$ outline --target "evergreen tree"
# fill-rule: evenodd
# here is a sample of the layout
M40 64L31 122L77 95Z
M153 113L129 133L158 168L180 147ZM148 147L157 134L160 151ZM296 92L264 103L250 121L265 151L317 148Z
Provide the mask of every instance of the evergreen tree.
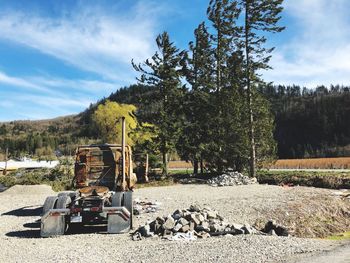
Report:
M201 165L201 172L203 172L203 159L207 147L209 136L208 132L210 129L210 119L212 118L213 106L211 102L211 93L215 88L215 83L213 83L213 76L214 70L213 65L215 60L213 55L213 51L211 45L210 36L204 22L197 27L194 33L195 37L195 42L190 42L189 46L190 52L190 56L186 53L183 65L183 71L187 81L191 87L190 91L186 94L185 103L185 112L186 120L183 126L180 138L177 145L177 149L182 158L186 160L191 160L194 166L194 174L198 173L199 162Z
M227 64L228 58L232 49L232 44L235 37L238 37L238 33L236 29L236 22L239 16L240 12L238 5L236 1L226 0L211 0L208 7L207 11L208 19L210 20L215 31L215 33L211 35L212 41L214 45L216 62L215 63L216 68L215 73L216 88L217 94L224 87L227 85L228 78L227 77L228 72L227 68Z
M216 109L212 112L211 125L211 129L209 129L209 135L210 141L206 158L209 164L217 171L221 171L226 167L230 165L225 157L230 155L229 145L227 144L227 140L236 137L239 114L237 112L237 108L235 104L238 101L236 97L237 93L230 81L232 77L229 66L229 61L232 55L235 51L234 41L239 35L239 31L236 23L240 13L237 2L226 0L211 0L207 12L208 17L212 24L214 32L211 36L215 57L215 72L214 76L215 84L215 96L213 96L212 102Z
M245 84L247 91L247 96L249 119L250 154L250 172L251 176L255 176L256 164L256 128L260 125L264 125L255 113L254 109L259 107L254 107L254 94L257 94L254 90L256 86L261 80L258 75L258 71L271 68L268 64L271 57L271 53L274 48L269 48L263 47L267 40L267 37L263 34L267 32L270 33L281 32L284 28L277 25L277 24L280 19L280 14L283 9L282 4L283 0L240 0L240 7L243 11L244 15L244 22L242 28L241 40L239 44L244 50L245 54Z
M164 32L155 39L159 50L153 55L151 59L147 59L144 63L137 65L133 62L132 63L136 71L141 72L141 77L137 80L142 84L155 88L155 92L152 98L152 102L158 105L157 111L153 117L153 123L158 127L158 148L162 155L163 167L163 176L168 174L168 160L167 156L169 152L175 149L175 145L180 134L182 105L182 98L185 91L181 84L181 80L180 61L182 60L184 53L179 51L170 40L167 32Z

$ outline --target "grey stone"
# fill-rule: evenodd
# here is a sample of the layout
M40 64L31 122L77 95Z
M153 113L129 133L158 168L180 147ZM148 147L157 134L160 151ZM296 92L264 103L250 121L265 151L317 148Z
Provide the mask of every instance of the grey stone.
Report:
M156 234L160 234L158 233L161 232L162 225L158 222L160 221L155 220L151 222L150 225L150 230Z
M220 221L224 221L224 219L221 215L217 214L216 218L220 220Z
M135 232L132 236L132 240L135 241L139 241L143 239L143 238L140 232L136 231L138 232Z
M242 229L243 225L242 224L238 224L234 223L231 225L231 229L233 230L237 230Z
M191 217L192 213L188 211L187 211L183 214L183 218L184 218L189 221L191 220Z
M182 227L182 225L178 223L174 226L174 229L173 227L174 232L178 232Z
M178 223L182 225L182 226L187 225L189 224L189 220L188 222L185 218L180 218L178 221Z
M209 223L204 221L205 222L202 222L199 226L198 224L195 228L196 231L202 231L209 232L210 230Z
M140 234L144 237L149 237L153 236L153 234L150 230L150 225L146 224L146 225L140 227L138 231L139 231Z
M283 226L279 225L274 221L273 220L269 220L265 225L264 229L262 229L262 232L266 233L270 233L271 230L274 230L275 234L279 236L289 236L289 232L287 228Z
M217 216L217 212L212 210L209 210L207 213L208 220L209 219L215 219Z
M175 225L175 221L173 217L172 216L168 216L164 224L162 225L165 230L169 230L173 229Z
M204 238L209 238L210 236L210 234L206 232L202 231L197 233L196 232L196 236L199 238L206 239Z
M255 229L248 224L247 224L243 226L242 229L244 232L244 234L255 234L257 232L256 229Z
M160 224L164 224L165 220L163 217L157 217L156 219Z
M234 229L234 232L236 235L245 234L245 231L242 229Z
M196 214L196 218L198 219L200 223L204 222L205 220L204 216L201 214Z
M200 206L197 204L193 204L195 205L191 205L189 209L191 212L200 212L201 210Z
M184 233L189 231L190 230L190 226L189 225L185 225L181 227L183 228L180 229L180 232L184 232Z
M189 225L190 231L193 231L195 227L195 223L194 222L190 222Z
M183 215L183 212L179 210L177 210L172 214L174 215L172 215L175 220L176 220L180 219Z
M273 236L277 236L276 232L272 229L268 232L268 234Z
M221 228L219 224L214 224L210 225L210 232L219 232Z
M171 230L165 230L163 234L163 237L168 238L166 237L171 237L173 234Z
M196 214L191 214L191 222L194 222L196 224L194 225L199 225L200 223L200 222L197 217Z

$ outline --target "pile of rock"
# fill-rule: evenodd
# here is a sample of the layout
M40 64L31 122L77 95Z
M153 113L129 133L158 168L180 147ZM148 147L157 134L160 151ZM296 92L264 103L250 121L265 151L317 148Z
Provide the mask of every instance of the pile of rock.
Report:
M153 221L139 228L133 235L133 240L140 240L145 237L159 236L171 240L180 240L178 239L192 240L198 238L207 238L211 236L247 234L264 234L264 233L247 224L242 225L240 224L233 224L227 223L223 217L219 215L217 211L207 207L200 208L198 205L191 205L189 209L181 210L177 210L171 215L163 217L158 217ZM276 230L275 232L270 234L277 234Z
M211 186L217 187L218 186L225 186L244 185L253 184L257 183L257 179L255 178L251 178L242 174L238 172L233 171L229 171L231 172L228 172L208 180L207 183Z

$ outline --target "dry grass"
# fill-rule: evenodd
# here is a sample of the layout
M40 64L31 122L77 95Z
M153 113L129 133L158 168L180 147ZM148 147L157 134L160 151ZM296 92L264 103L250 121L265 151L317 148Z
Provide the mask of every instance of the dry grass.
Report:
M276 161L276 163L269 168L280 169L350 169L350 157L338 157L336 158L321 158L299 159L283 159Z
M262 184L285 185L295 185L317 187L322 188L339 189L343 188L350 189L350 172L330 172L308 171L292 171L276 171L272 170L268 171L262 170L257 172L257 176L258 182Z
M193 167L191 163L190 162L182 161L170 161L168 165L168 168L171 169L193 169Z
M256 222L256 226L263 227L262 221L270 218L271 216L278 223L285 226L289 229L291 236L313 238L324 238L339 233L345 232L350 230L350 201L330 196L317 195L310 197L306 196L301 200L292 201L284 206L272 211L264 211L265 218Z

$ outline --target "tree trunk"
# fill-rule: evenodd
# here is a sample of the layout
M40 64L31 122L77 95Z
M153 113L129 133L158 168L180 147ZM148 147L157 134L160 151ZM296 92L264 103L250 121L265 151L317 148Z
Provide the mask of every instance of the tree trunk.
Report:
M167 154L168 153L164 152L162 153L163 163L162 177L165 178L168 174L168 165Z
M201 175L203 175L204 171L203 159L201 157L200 162L200 169L201 173L200 171Z
M7 169L8 155L8 148L6 148L5 157L5 167L3 171L3 175L6 175L7 173Z
M149 181L148 175L149 169L149 156L150 155L146 154L146 158L145 169L144 180L147 184Z
M217 63L216 67L217 75L216 83L217 87L217 93L218 95L221 89L221 54L222 56L221 49L221 37L222 39L221 29L222 28L218 27L218 32L217 55Z
M253 103L251 85L250 59L249 42L249 22L250 24L248 13L249 15L250 10L249 9L249 2L245 1L246 6L245 11L245 42L246 64L246 71L247 91L248 99L249 121L249 126L250 148L250 175L251 177L255 177L256 173L256 159L255 138L254 124L253 107Z
M198 167L199 169L198 161L199 160L195 159L193 161L193 167L194 167L193 171L194 175L197 175L198 173Z

